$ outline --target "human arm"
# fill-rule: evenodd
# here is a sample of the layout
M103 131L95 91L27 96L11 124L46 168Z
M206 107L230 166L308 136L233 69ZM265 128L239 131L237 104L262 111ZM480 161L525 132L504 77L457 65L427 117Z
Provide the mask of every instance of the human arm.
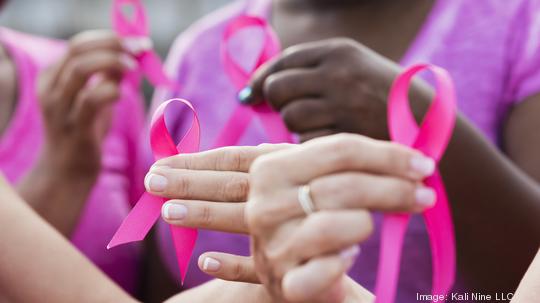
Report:
M101 147L110 125L112 105L120 96L120 82L124 72L136 67L136 63L123 48L122 43L114 34L106 31L92 31L79 34L71 40L67 52L58 63L42 73L39 80L39 100L44 128L44 142L35 164L17 185L18 192L35 210L63 234L69 236L75 226L82 208L101 170Z
M0 291L12 302L118 302L136 302L94 266L63 237L53 228L27 206L7 184L4 180L0 178L0 216L3 227L0 231L0 238L4 244L0 254Z

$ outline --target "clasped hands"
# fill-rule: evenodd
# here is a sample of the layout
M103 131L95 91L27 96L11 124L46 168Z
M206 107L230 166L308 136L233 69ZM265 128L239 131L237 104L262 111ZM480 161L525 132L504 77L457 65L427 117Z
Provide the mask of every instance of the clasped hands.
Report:
M145 179L146 188L151 193L171 200L163 205L162 216L169 224L236 233L248 234L251 239L251 257L236 256L217 252L208 252L200 256L198 264L201 270L219 279L263 284L274 302L370 302L373 298L371 294L346 276L360 250L358 245L369 237L374 229L370 211L397 212L420 212L432 206L436 199L434 191L420 182L435 171L434 161L411 149L389 142L379 141L358 135L340 134L316 139L300 145L273 145L265 144L255 147L229 147L193 154L183 154L160 160L153 165ZM307 214L299 201L299 191L307 185L314 212Z

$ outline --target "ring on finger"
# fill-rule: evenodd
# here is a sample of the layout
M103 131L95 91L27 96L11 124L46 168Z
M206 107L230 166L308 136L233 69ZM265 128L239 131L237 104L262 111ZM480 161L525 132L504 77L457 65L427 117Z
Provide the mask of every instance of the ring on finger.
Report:
M298 188L298 200L300 205L306 214L307 215L308 215L316 211L311 194L311 189L309 185L305 185Z

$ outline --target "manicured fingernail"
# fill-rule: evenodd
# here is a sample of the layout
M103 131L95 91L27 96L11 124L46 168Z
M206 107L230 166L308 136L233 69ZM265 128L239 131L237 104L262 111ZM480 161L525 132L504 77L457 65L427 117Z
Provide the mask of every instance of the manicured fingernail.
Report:
M436 200L436 192L431 188L423 186L419 186L416 190L415 194L416 200L418 204L424 207L431 207L435 204Z
M164 177L163 176L150 173L146 176L145 181L145 186L147 190L154 192L161 192L165 190L167 186L168 182L168 180Z
M359 245L354 245L349 248L345 249L340 252L340 256L341 258L345 263L346 271L348 271L353 265L357 257L360 253L361 249Z
M124 55L121 55L120 59L125 68L129 70L134 70L137 68L138 64L133 58L127 55L123 54Z
M434 173L436 165L434 160L428 157L423 156L419 155L415 155L417 156L412 157L410 163L412 169L419 173L423 176L430 176Z
M125 50L134 55L138 55L142 52L152 49L153 45L152 41L150 38L146 37L132 37L130 38L125 38L122 40L122 44Z
M203 270L207 272L215 272L219 270L221 266L221 264L218 260L208 257L206 257L203 262Z
M238 93L238 99L241 104L247 104L251 103L253 95L253 91L251 87L248 86L244 88Z
M360 248L358 245L354 245L349 248L345 249L340 252L340 257L343 259L347 260L356 258L359 254L360 252Z
M162 210L162 217L168 220L183 220L187 215L187 209L184 205L172 203L167 203L163 205Z

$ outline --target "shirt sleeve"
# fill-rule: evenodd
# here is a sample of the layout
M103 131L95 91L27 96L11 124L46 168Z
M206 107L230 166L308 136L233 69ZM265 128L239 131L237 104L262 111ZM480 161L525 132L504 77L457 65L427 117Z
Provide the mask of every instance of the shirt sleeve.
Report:
M524 0L519 8L516 12L509 31L509 49L507 62L509 65L509 72L506 85L506 98L511 104L516 104L525 100L529 97L534 95L540 93L540 18L537 17L540 13L540 6L539 1L531 0Z

